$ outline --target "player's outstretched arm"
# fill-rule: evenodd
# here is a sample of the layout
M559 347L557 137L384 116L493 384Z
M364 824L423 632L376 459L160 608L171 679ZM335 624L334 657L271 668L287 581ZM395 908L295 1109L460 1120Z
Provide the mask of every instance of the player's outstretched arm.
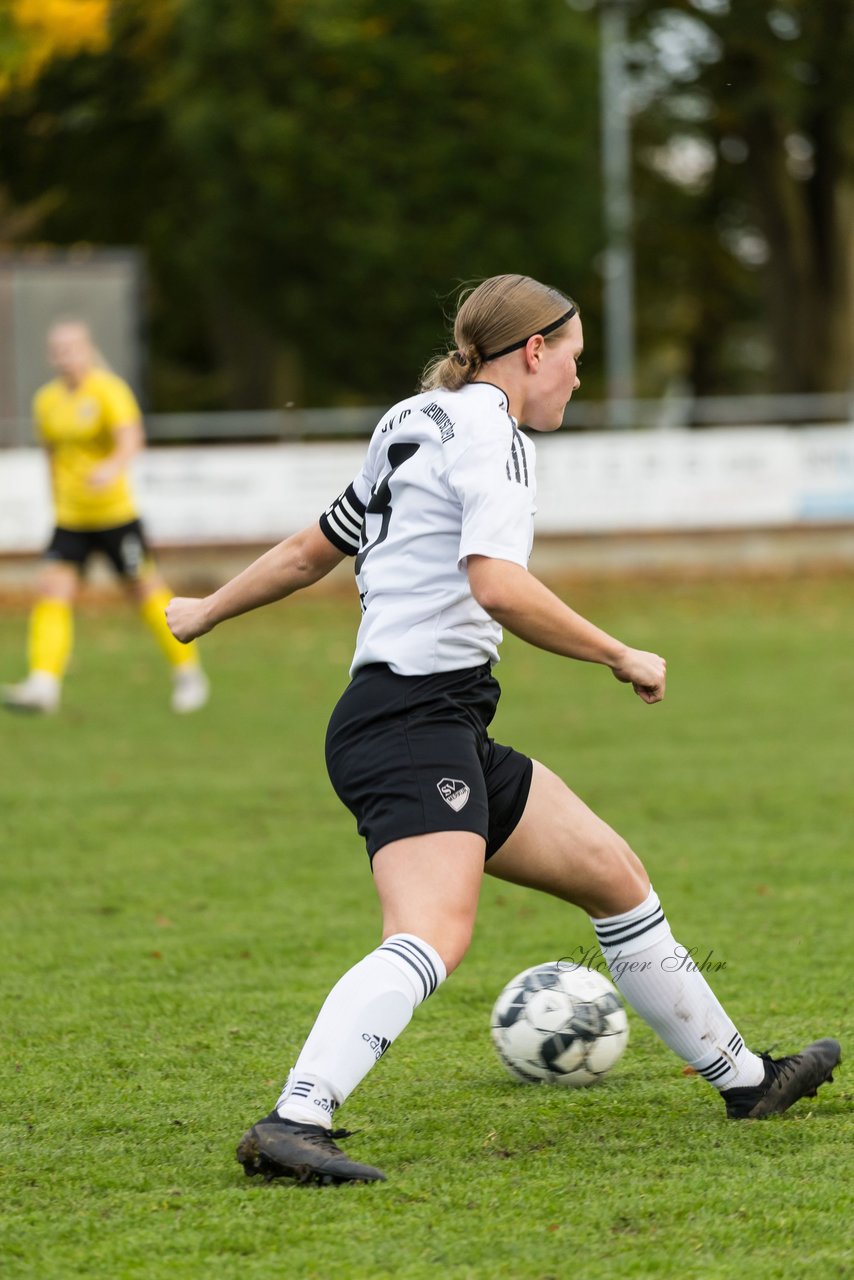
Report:
M632 685L636 693L647 703L659 702L665 695L666 662L656 654L630 648L576 613L522 566L509 561L474 555L468 557L468 575L472 592L478 602L502 627L535 646L565 656L608 666L618 680Z
M273 547L218 590L205 598L173 598L166 609L167 622L172 632L179 641L186 643L212 630L218 623L283 598L327 575L345 556L324 536L319 523L306 528Z

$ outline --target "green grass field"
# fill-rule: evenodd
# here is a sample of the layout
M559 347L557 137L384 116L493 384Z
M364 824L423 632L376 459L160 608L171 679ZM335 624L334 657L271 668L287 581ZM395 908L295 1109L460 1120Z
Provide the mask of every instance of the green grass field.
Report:
M346 1149L388 1172L387 1184L322 1190L245 1179L233 1153L242 1130L268 1110L324 995L342 971L377 943L378 916L365 854L324 773L325 718L345 680L357 614L355 600L308 596L224 626L204 643L215 696L204 714L181 720L167 711L168 679L146 633L120 608L82 610L64 710L56 720L0 719L1 967L0 1277L344 1280L497 1277L520 1280L854 1276L851 1200L852 1092L846 1068L814 1099L769 1122L728 1123L716 1094L669 1053L633 1014L627 1055L602 1087L576 1092L512 1084L489 1044L489 1008L505 981L520 969L592 942L592 929L580 911L487 879L470 955L346 1106L340 1122L360 1131ZM820 1034L851 1042L853 593L850 579L784 583L587 585L570 593L575 606L635 645L658 649L669 659L669 697L648 708L603 672L506 642L496 736L550 763L642 853L679 939L723 966L710 980L752 1047L791 1051ZM0 623L0 679L20 676L25 614L7 610Z

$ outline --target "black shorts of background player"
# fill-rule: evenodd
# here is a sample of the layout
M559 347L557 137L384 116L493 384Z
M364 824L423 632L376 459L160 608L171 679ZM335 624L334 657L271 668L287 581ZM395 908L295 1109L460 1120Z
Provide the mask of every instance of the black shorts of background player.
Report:
M347 972L329 994L271 1113L245 1133L237 1152L246 1172L331 1182L381 1180L381 1170L349 1159L334 1142L333 1114L407 1025L414 1011L461 961L470 942L483 872L554 895L585 910L621 995L670 1047L721 1093L730 1118L779 1113L829 1079L841 1052L835 1039L818 1040L796 1055L775 1059L750 1051L700 971L671 963L680 951L646 871L634 851L548 768L490 740L486 731L498 697L492 672L503 627L543 650L604 666L650 705L665 696L665 661L620 642L577 614L528 572L535 482L534 449L517 422L536 432L556 431L578 380L583 327L571 298L523 276L501 276L484 281L462 302L454 325L456 349L427 367L419 394L393 407L376 428L360 473L312 527L279 544L211 597L172 600L166 616L177 638L190 641L223 620L289 594L321 578L347 553L353 553L363 612L349 686L333 713L326 741L330 779L366 838L383 915L382 944Z

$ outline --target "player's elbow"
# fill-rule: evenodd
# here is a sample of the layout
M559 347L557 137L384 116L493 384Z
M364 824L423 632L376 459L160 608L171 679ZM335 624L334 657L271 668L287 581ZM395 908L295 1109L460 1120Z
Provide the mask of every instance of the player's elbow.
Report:
M311 547L306 540L297 535L288 549L290 566L292 572L307 585L316 580L321 574Z
M312 526L294 535L282 545L286 548L290 570L305 587L325 576L343 557L343 553L337 550L325 537L317 526Z

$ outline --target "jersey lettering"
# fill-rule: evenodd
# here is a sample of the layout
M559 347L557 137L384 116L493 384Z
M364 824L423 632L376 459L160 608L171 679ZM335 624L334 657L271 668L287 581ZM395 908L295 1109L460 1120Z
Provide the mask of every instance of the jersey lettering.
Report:
M454 438L454 423L449 414L438 404L434 400L421 411L439 425L441 441L444 445Z

